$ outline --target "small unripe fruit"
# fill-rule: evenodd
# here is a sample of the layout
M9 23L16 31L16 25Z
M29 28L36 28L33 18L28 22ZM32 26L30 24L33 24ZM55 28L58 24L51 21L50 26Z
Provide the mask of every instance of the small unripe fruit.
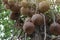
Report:
M21 7L20 11L22 15L26 15L25 16L29 15L29 8L27 8Z
M39 12L42 13L43 13L49 10L50 6L48 2L47 1L43 1L39 3Z
M43 16L39 14L36 14L32 16L31 21L36 25L41 25L43 22Z
M20 14L21 13L11 12L10 17L10 19L15 20L17 20L19 18Z
M21 6L24 7L28 7L28 2L26 1L21 1Z
M31 22L25 22L23 26L24 33L25 32L28 34L32 34L34 32L35 28L34 24Z
M59 24L55 22L56 23L52 23L50 26L50 32L56 35L60 35L60 24Z

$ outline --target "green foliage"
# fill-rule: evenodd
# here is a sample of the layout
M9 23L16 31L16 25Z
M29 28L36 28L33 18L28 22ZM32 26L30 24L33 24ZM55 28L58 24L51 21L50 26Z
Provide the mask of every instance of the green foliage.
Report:
M0 38L2 40L6 39L6 40L10 37L11 37L12 32L14 31L14 33L16 29L14 29L16 28L12 26L14 26L14 21L10 20L9 18L10 10L6 10L4 7L4 6L1 1L1 0L0 1L0 35L1 33ZM3 34L4 34L4 35L3 36Z

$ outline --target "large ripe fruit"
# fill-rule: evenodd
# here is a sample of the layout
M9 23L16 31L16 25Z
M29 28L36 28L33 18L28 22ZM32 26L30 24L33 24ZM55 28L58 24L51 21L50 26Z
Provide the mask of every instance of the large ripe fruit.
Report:
M25 22L23 26L24 33L25 32L28 34L32 34L33 33L35 29L35 25L31 22Z
M28 4L28 2L23 0L22 2L21 0L21 6L24 7L28 7L29 2Z
M29 15L29 8L27 8L21 7L20 11L22 15L26 15L25 16Z
M39 14L36 14L32 16L31 21L36 25L41 25L43 22L43 16Z
M48 2L47 1L43 1L39 3L39 12L42 13L43 13L49 10L50 6Z
M3 0L3 4L8 4L8 0Z
M56 22L60 24L60 14L56 14Z
M11 12L10 17L10 19L15 20L17 20L19 18L20 14L21 13Z
M56 35L60 35L60 24L56 23L52 23L50 26L50 32Z

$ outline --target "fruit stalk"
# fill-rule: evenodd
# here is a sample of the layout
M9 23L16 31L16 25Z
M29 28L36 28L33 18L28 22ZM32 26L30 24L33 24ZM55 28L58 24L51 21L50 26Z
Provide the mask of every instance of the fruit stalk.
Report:
M53 10L55 10L55 5L52 5L52 13L53 21L55 24L55 16L53 12L55 12ZM55 0L52 0L53 4L55 4L54 1Z
M46 33L47 35L46 30L46 22L45 15L41 13L43 15L44 23L44 40L46 40Z
M46 27L45 16L44 17L44 24L45 28L44 26L45 33L44 31L45 35L44 40L46 40Z
M25 40L28 40L26 39L27 37L27 33L25 33Z

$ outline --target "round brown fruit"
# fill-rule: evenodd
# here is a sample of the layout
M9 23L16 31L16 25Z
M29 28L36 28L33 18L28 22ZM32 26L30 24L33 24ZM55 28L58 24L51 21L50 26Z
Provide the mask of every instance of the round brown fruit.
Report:
M3 4L8 4L8 0L3 0Z
M52 23L50 26L50 32L56 35L60 35L60 24L59 24L55 22L56 23Z
M41 25L43 22L43 16L39 14L36 14L32 16L31 21L36 25Z
M23 0L22 2L21 0L21 6L24 7L28 7L29 2L28 4L28 2Z
M15 9L17 9L17 5L14 4L16 4L14 0L9 0L8 3L9 7L10 5L10 10L12 11L16 11L14 12L18 11ZM18 6L18 8L19 8L19 7Z
M25 32L28 34L32 34L33 33L35 29L35 25L31 22L25 22L23 26L24 33Z
M42 13L43 13L49 10L50 8L50 6L48 2L47 1L43 1L39 3L39 12Z
M26 15L25 16L29 15L29 8L27 8L21 7L20 11L22 15Z
M16 12L20 12L20 9L22 7L17 4L15 5L11 7L10 6L10 10Z
M56 14L56 22L60 24L60 14Z
M27 16L31 17L35 14L35 10L30 10L29 13L29 15Z
M21 13L11 12L10 17L10 19L15 20L17 20L19 18L20 14Z

